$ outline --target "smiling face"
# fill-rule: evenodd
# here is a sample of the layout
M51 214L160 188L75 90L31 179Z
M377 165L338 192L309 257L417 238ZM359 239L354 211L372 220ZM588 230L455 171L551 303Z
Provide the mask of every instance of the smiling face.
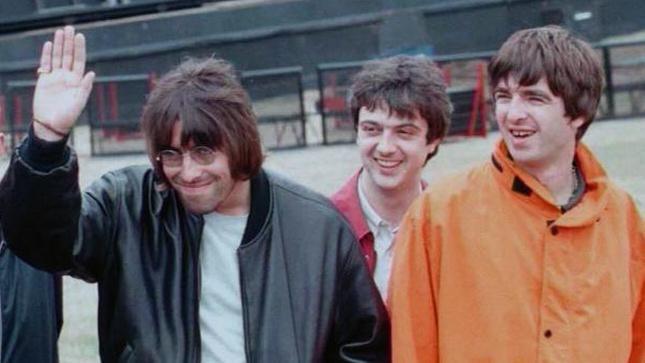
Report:
M375 188L390 191L405 188L418 188L420 182L422 169L426 161L427 155L436 149L440 139L427 144L426 136L428 129L428 123L416 113L412 119L399 117L395 113L390 114L387 109L378 107L371 111L363 106L359 112L357 142L364 170L365 182L369 184L367 188Z
M228 156L221 150L215 150L215 155L212 163L205 165L198 164L192 159L187 151L196 145L191 141L186 145L182 145L181 140L182 127L180 122L176 122L173 128L170 148L184 153L182 165L176 167L162 166L165 175L172 188L177 192L185 208L195 214L203 214L215 211L229 215L238 215L247 213L249 209L250 188L249 181L236 180L232 177Z
M565 108L562 98L553 94L544 76L535 84L526 86L520 85L514 77L510 76L501 80L494 89L495 109L496 118L501 134L510 153L516 164L528 171L542 170L554 166L567 167L572 162L576 143L576 131L585 121L582 117L572 119L565 115Z

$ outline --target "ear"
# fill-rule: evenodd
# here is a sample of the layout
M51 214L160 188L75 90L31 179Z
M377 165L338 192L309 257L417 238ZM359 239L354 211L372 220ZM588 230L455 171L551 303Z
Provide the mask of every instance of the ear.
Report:
M443 140L440 138L436 138L436 139L426 145L426 155L428 155L435 152L436 149L441 142Z
M583 116L580 116L576 118L571 120L570 123L571 127L577 130L579 128L585 123L585 120Z

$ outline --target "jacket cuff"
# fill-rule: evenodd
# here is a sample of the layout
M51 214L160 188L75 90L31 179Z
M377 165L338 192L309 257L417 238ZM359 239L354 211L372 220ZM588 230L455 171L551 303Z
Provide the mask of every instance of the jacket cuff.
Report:
M59 141L52 142L41 139L36 136L33 130L33 124L29 129L28 135L19 147L18 151L20 156L29 166L38 171L43 172L48 172L58 167L65 165L70 160L70 148L66 146L69 136Z

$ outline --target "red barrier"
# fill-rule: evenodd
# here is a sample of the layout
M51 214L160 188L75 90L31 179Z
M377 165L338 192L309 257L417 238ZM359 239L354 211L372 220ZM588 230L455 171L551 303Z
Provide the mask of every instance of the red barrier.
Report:
M468 130L465 136L480 136L485 137L487 132L486 122L487 112L486 101L484 95L485 88L484 75L484 63L477 64L476 77L476 82L474 90L470 118L468 125Z

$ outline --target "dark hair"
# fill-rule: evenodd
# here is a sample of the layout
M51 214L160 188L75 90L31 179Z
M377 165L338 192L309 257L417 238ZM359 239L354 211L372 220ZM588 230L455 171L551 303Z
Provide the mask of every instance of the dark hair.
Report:
M147 143L148 154L161 180L167 182L160 164L155 161L157 154L171 145L173 127L178 122L182 123L181 145L185 146L191 141L198 145L203 145L222 150L229 158L232 178L239 180L247 180L259 172L263 159L262 148L255 117L248 96L237 79L232 64L220 59L208 58L206 59L188 59L162 77L149 96L144 107L141 124Z
M500 81L512 76L523 86L534 85L544 76L552 93L562 98L567 116L573 119L583 116L585 123L577 130L576 139L579 140L595 117L603 86L603 73L601 64L595 52L587 42L575 37L569 31L557 26L544 27L521 30L510 36L489 63L488 72L491 87L496 87Z
M377 108L386 108L390 114L394 114L399 117L414 118L417 112L428 123L428 131L426 135L427 143L444 138L449 129L452 106L446 91L446 86L439 68L426 56L397 56L368 62L364 65L361 71L354 76L351 88L350 107L355 129L357 128L360 109L364 107L373 112ZM438 147L428 155L426 161L436 154Z

